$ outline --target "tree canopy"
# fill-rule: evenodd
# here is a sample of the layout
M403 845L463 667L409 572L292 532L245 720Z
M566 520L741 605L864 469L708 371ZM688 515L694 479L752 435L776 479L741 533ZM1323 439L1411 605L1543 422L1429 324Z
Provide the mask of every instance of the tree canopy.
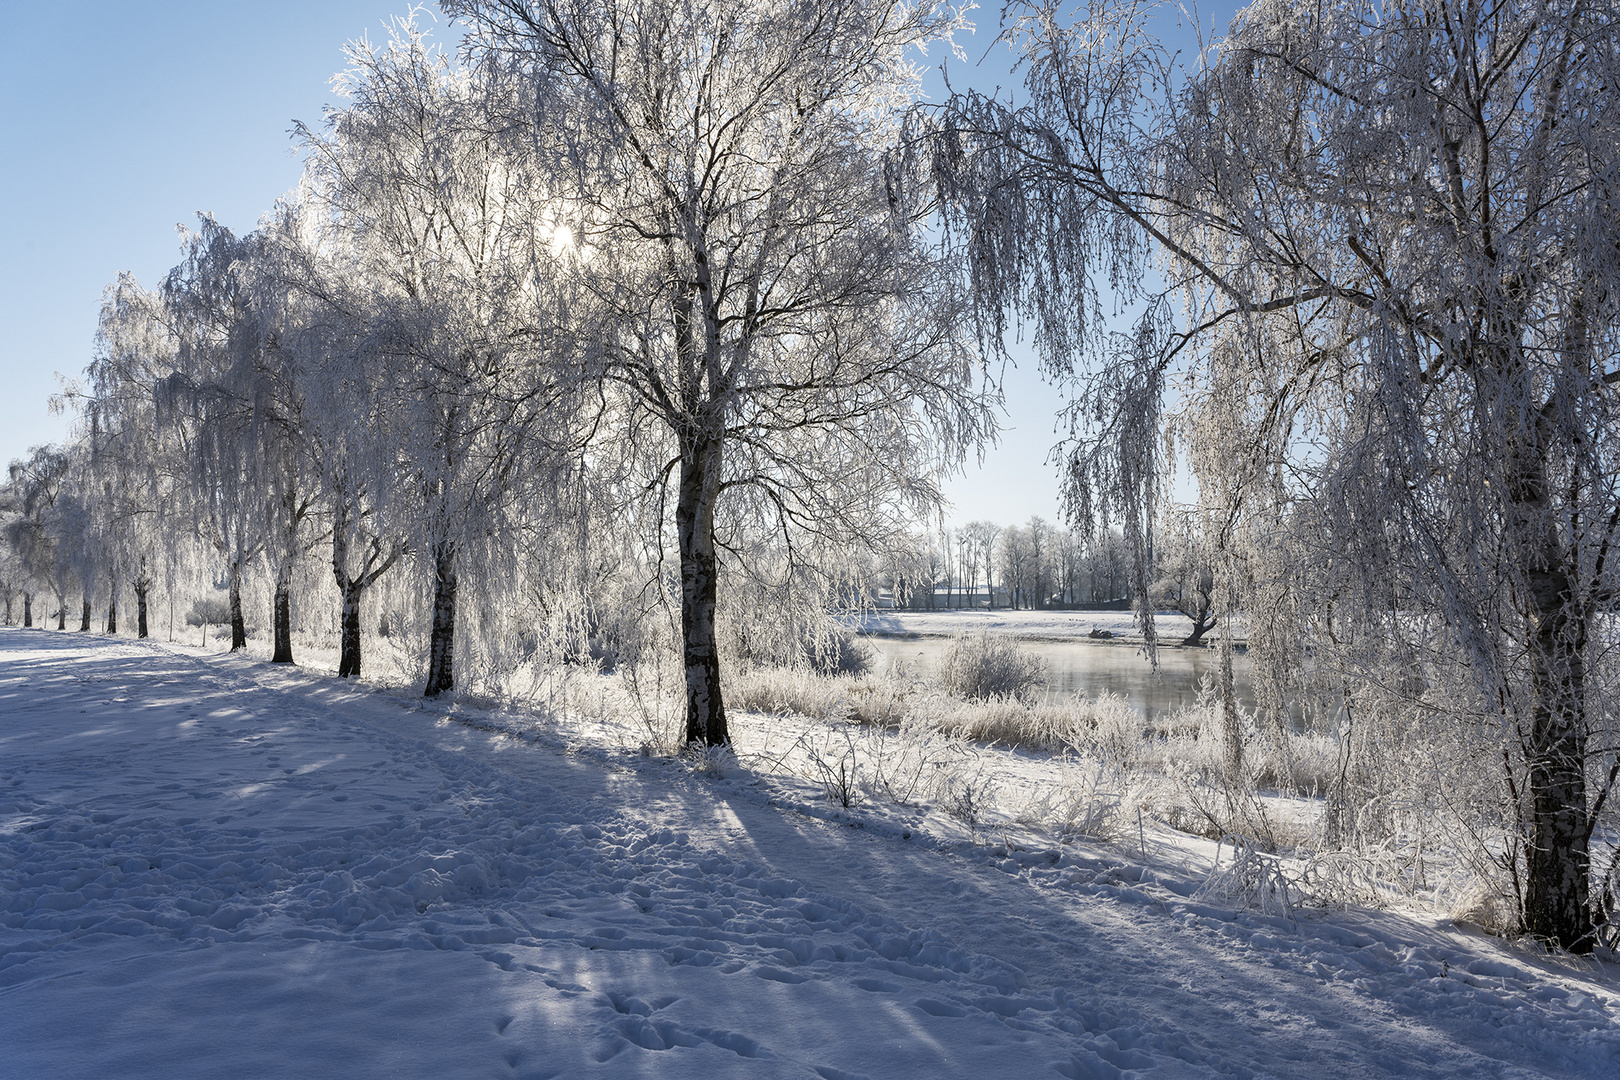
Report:
M1097 3L1067 20L1055 5L1014 5L1004 30L1024 63L1026 103L963 94L933 118L931 160L950 226L973 266L979 316L994 341L1014 311L1031 318L1047 368L1072 379L1078 435L1069 458L1067 497L1076 515L1117 514L1138 549L1136 591L1146 596L1146 534L1163 472L1161 428L1171 428L1186 446L1233 582L1246 582L1257 646L1283 649L1288 638L1351 664L1346 640L1397 642L1425 686L1378 705L1431 708L1448 675L1471 688L1460 721L1497 724L1505 754L1504 795L1522 829L1522 900L1526 928L1572 948L1591 947L1587 841L1613 776L1589 791L1589 740L1605 717L1586 681L1596 617L1614 588L1609 553L1620 517L1615 465L1617 216L1616 12L1612 3L1448 0L1298 4L1261 0L1237 15L1227 35L1184 66L1157 38L1150 5ZM1141 306L1130 332L1114 332L1099 316L1099 291L1120 284ZM1178 412L1163 412L1170 380L1184 388Z

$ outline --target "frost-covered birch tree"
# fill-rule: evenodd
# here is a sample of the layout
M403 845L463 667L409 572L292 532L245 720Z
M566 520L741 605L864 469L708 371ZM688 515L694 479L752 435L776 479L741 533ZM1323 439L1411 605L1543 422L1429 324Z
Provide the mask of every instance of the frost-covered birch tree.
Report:
M18 602L26 600L30 608L25 615L25 625L32 625L31 599L26 592L27 584L26 572L18 553L11 545L11 524L13 514L11 493L6 490L6 485L0 484L0 603L4 607L3 618L5 626L16 625Z
M316 219L323 201L313 198L289 206L275 235L278 264L288 286L289 306L295 309L286 346L302 354L304 368L314 374L304 385L305 433L323 494L332 571L339 594L340 655L338 677L359 677L362 669L361 601L367 591L402 558L407 548L409 505L414 500L389 414L397 404L397 388L390 384L394 368L378 360L380 345L373 331L372 289L363 259L347 230L323 230Z
M538 187L513 164L503 129L510 113L487 82L449 61L408 19L396 22L388 44L352 43L339 87L351 104L329 114L325 132L300 129L310 155L308 193L325 207L331 229L346 232L361 277L373 291L361 320L357 362L380 365L385 399L368 403L388 425L395 468L407 476L420 511L412 523L413 545L429 560L434 596L426 696L453 688L459 576L469 559L485 570L517 484L538 470L539 422L547 421L547 437L566 443L567 413L557 402L570 370L546 352L556 318L534 313L549 290L542 250L552 237L532 207ZM354 583L378 572L390 560L376 545L357 576L338 571ZM349 484L378 485L384 478L354 478ZM334 570L351 557L334 549Z
M1117 511L1137 549L1134 592L1146 595L1144 535L1154 507L1165 380L1184 377L1187 403L1177 420L1228 556L1223 588L1247 576L1250 602L1297 603L1289 631L1310 636L1329 612L1338 630L1301 638L1327 650L1353 625L1417 665L1364 683L1399 687L1424 724L1495 725L1506 825L1522 839L1522 858L1510 858L1526 931L1578 951L1593 947L1590 842L1616 776L1591 756L1607 713L1589 688L1601 610L1613 602L1612 548L1620 515L1615 464L1620 195L1620 53L1613 0L1412 0L1400 3L1260 1L1238 15L1225 38L1184 69L1157 39L1148 5L1096 3L1066 18L1055 5L1014 4L1004 26L1027 77L1022 105L964 94L934 119L932 155L953 234L971 255L982 322L993 340L1017 311L1031 319L1047 369L1073 379L1078 437L1069 464L1069 505L1084 519L1095 507ZM1100 317L1099 292L1111 285L1142 306L1133 329L1116 335ZM1446 670L1470 690L1425 691ZM1248 614L1256 644L1272 620L1257 608Z
M58 504L68 480L69 460L67 452L60 446L44 445L32 448L28 457L11 461L8 472L14 510L7 524L7 541L21 567L23 582L25 626L32 626L32 604L36 589L50 589L57 601L57 630L66 629L66 584L69 573L67 562L59 557L56 523Z
M90 471L113 562L114 605L120 583L126 578L136 598L136 636L146 638L149 632L149 597L163 553L177 533L186 531L175 517L175 494L184 482L175 472L176 459L163 444L156 414L156 392L160 381L173 370L175 346L164 315L162 297L141 288L131 275L123 274L105 290L86 388L72 402L81 409L84 434L91 448ZM115 628L116 608L109 606L109 632Z
M468 49L483 70L528 105L535 173L550 177L552 210L568 230L583 362L613 408L601 445L630 445L649 462L645 491L673 529L678 555L687 742L728 743L716 625L722 556L740 560L746 535L776 535L793 561L818 544L846 545L899 527L897 505L924 512L939 501L935 478L993 428L975 382L975 356L962 337L956 270L929 250L922 229L928 201L894 154L900 115L916 94L918 50L949 35L956 15L935 4L718 0L701 6L673 0L628 5L586 0L455 0L443 8L469 25Z
M158 385L160 422L170 425L168 436L186 457L196 526L225 562L230 598L233 651L247 647L241 597L243 578L249 561L267 552L278 584L272 611L277 662L290 662L290 562L301 548L296 539L315 497L301 435L302 425L298 383L278 342L279 281L267 273L262 232L239 238L204 213L197 233L183 232L184 260L166 277L162 290L167 321L176 346L174 368Z

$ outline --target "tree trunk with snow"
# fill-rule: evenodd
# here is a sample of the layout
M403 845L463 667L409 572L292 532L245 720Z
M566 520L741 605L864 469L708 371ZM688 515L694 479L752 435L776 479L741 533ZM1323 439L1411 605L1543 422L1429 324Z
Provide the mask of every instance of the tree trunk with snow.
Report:
M690 437L682 447L676 519L681 565L682 604L681 609L682 643L687 699L685 742L715 746L729 743L727 720L722 700L715 620L717 603L718 561L713 530L722 456L720 437L703 434Z
M351 538L350 525L353 518L349 502L341 496L337 502L333 531L332 567L335 581L340 592L340 618L341 636L339 677L360 677L362 661L362 642L360 624L360 603L364 591L395 563L403 552L403 544L396 543L385 556L378 537L372 536L365 548L365 556L357 572L351 573Z
M1551 570L1537 583L1538 623L1532 631L1532 683L1535 697L1526 747L1531 807L1530 836L1526 851L1525 929L1533 935L1582 953L1591 951L1593 927L1589 898L1589 820L1585 777L1586 733L1583 643L1586 636L1586 618L1571 615L1564 603L1542 604L1565 576L1561 570Z
M241 583L242 569L240 560L233 560L230 568L229 581L229 610L231 626L231 651L245 650L247 642L241 594Z
M139 562L139 571L132 585L136 596L137 606L137 636L143 639L148 636L148 598L152 582L151 576L148 572L146 556L142 555Z
M300 498L299 478L295 458L283 463L283 492L279 505L280 519L273 527L279 532L280 540L270 552L275 558L275 584L273 600L273 644L272 663L294 664L291 640L291 592L294 564L305 549L299 539L300 530L313 502L309 497Z
M1585 775L1587 731L1585 671L1590 619L1589 605L1581 601L1576 569L1557 527L1558 513L1550 500L1543 447L1532 444L1509 447L1508 513L1509 549L1518 559L1521 584L1513 592L1523 612L1532 696L1528 727L1520 736L1527 768L1529 812L1523 921L1526 932L1578 952L1591 951L1593 927L1589 898L1589 815Z
M33 594L24 592L24 619L23 624L24 628L33 628L33 616L32 612L33 602Z
M290 608L291 568L290 563L285 563L278 571L273 602L273 646L272 663L294 664L290 633Z
M117 632L117 613L118 609L116 593L113 593L109 598L107 613L106 633L114 636Z
M352 580L342 585L341 610L340 614L341 628L341 648L338 675L343 678L360 676L362 659L360 621L360 600L363 587L358 580Z
M453 689L453 669L457 580L455 563L456 553L454 543L442 541L434 545L435 594L433 605L429 660L429 672L423 696L434 697L445 691Z
M332 537L333 541L332 564L335 580L340 592L340 662L338 673L339 678L359 677L361 670L361 643L359 617L359 600L364 586L357 577L351 577L349 571L349 504L340 494L337 502Z
M1212 615L1202 619L1193 619L1193 632L1183 639L1181 643L1182 647L1195 647L1200 646L1204 637L1215 625L1215 619Z
M82 603L80 632L89 632L91 625L92 603L88 596L83 599Z

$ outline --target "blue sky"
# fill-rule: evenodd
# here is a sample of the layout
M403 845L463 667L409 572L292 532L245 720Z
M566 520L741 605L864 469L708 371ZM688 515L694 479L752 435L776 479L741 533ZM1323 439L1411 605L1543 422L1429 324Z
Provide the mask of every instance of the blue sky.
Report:
M70 4L11 4L7 11L8 61L0 67L0 146L0 338L0 462L23 455L32 444L64 439L68 421L47 414L46 399L58 390L54 372L77 376L89 358L102 289L125 269L152 288L180 257L176 226L206 209L235 230L249 230L300 175L288 133L294 118L318 123L345 40L380 30L392 7L377 0L278 0L274 3L164 2L150 4L83 0Z
M0 78L0 257L0 463L25 455L31 445L66 438L69 419L48 414L46 401L58 388L55 372L77 377L89 358L101 291L127 269L152 288L180 256L176 228L206 209L234 230L247 232L300 175L289 132L295 119L316 125L333 96L328 80L343 65L342 45L361 35L382 36L388 16L406 11L404 0L280 0L268 3L81 1L70 5L13 5L7 12L8 54ZM1045 461L1054 440L1057 399L1026 360L1006 375L1007 426L1003 441L947 487L951 522L985 518L1007 523L1058 516L1056 469ZM987 87L1011 82L997 48L976 80ZM993 8L974 13L988 37L996 15ZM969 81L953 62L953 83ZM967 46L976 61L985 47Z

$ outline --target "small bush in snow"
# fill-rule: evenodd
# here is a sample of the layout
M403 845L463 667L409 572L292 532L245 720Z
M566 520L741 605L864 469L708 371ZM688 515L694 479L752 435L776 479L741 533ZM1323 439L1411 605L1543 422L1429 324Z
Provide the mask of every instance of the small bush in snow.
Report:
M1122 770L1108 762L1074 759L1066 770L1064 779L1059 785L1036 789L1017 812L1016 820L1027 825L1049 827L1065 840L1079 835L1103 841L1119 838L1129 807L1136 807L1139 796Z
M222 591L195 601L185 617L186 625L195 627L205 625L216 626L228 624L230 620L228 596Z
M869 673L874 663L874 652L849 629L841 626L827 628L821 633L809 636L802 643L803 652L811 667L822 675L840 675L857 676Z
M1165 762L1164 769L1168 790L1160 793L1151 808L1155 815L1176 830L1217 840L1226 837L1243 837L1245 843L1267 852L1297 847L1305 838L1288 832L1251 785L1244 782L1232 783L1222 769L1195 761L1170 759Z
M970 753L959 739L954 739L913 718L896 728L879 728L868 737L871 745L872 787L898 805L907 805L930 788L935 779Z
M828 799L846 809L856 805L863 797L867 784L862 756L858 751L854 733L846 728L820 733L819 737L809 731L802 737L799 744L809 763L812 779L819 783Z
M1400 872L1391 873L1390 868L1379 852L1362 853L1338 850L1330 850L1309 855L1303 861L1295 883L1303 902L1324 907L1341 908L1352 906L1380 908L1410 896L1394 883Z
M685 749L682 756L690 760L693 771L706 775L718 780L725 778L738 770L739 763L731 747L726 745L701 747L690 746Z
M956 638L941 660L941 679L948 693L972 700L1012 699L1031 704L1046 682L1046 672L1042 661L1021 651L1013 640L989 634L964 634Z
M971 770L964 765L944 771L938 786L938 805L948 814L976 832L985 812L991 808L993 801L994 785L984 774L984 763L976 760Z
M1518 904L1509 890L1500 883L1480 880L1469 890L1457 898L1449 913L1455 922L1472 924L1491 934L1501 937L1511 936L1519 930Z
M806 669L760 665L745 667L735 672L726 688L726 704L731 710L772 714L794 714L827 720L841 719L844 711L846 680L821 677Z
M1222 838L1216 852L1215 865L1205 883L1194 895L1194 900L1216 898L1236 903L1240 908L1255 910L1262 914L1293 918L1294 906L1290 898L1290 885L1279 859L1248 839L1229 835Z

